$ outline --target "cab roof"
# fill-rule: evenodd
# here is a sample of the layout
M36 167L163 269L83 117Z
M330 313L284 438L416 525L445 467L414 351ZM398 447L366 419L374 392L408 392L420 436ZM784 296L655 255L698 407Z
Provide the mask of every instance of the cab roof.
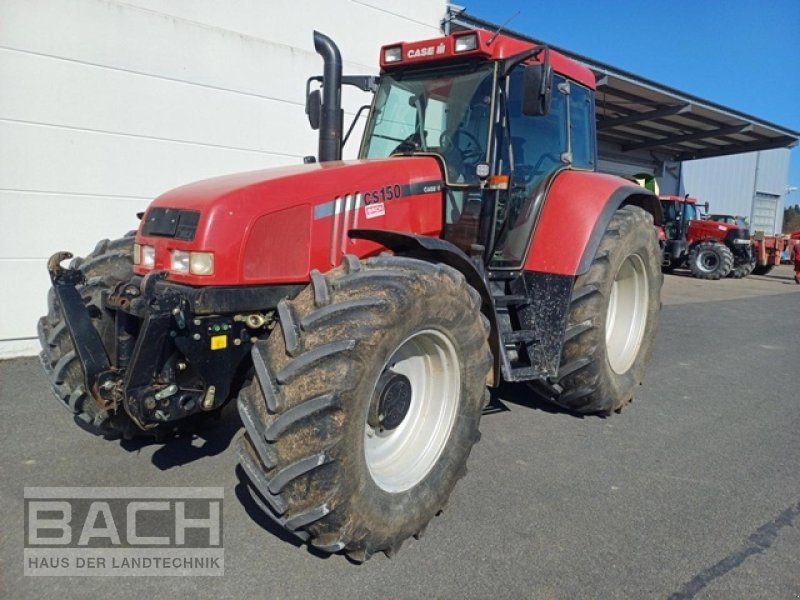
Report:
M390 72L396 69L413 66L471 58L499 61L513 57L536 47L533 43L481 29L462 31L446 36L411 42L402 42L385 45L381 48L380 63L382 72ZM556 72L591 89L595 89L595 77L591 70L558 52L549 50L550 63ZM456 51L456 42L471 36L477 37L474 49ZM386 63L386 51L400 48L400 59ZM539 64L544 59L541 52L536 58L526 60L524 64Z

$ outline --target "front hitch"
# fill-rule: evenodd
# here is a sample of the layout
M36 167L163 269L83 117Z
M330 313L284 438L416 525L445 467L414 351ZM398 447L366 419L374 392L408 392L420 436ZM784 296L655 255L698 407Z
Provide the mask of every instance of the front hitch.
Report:
M71 252L62 251L54 254L48 260L47 267L54 290L60 304L63 315L74 349L83 369L85 389L93 396L101 407L107 409L111 402L103 397L99 384L102 378L104 389L110 388L109 372L111 367L108 355L98 332L93 325L88 311L76 286L85 283L85 276L79 269L61 267L60 262L73 257Z

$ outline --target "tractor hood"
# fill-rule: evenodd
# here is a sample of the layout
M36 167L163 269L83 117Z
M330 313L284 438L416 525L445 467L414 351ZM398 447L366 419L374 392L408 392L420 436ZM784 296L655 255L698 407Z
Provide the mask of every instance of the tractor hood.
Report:
M249 172L206 180L180 187L166 193L154 200L143 217L137 236L137 244L149 247L134 269L142 275L154 269L169 271L169 280L196 285L243 285L299 282L308 280L310 269L317 268L324 272L339 263L344 252L360 252L368 242L349 240L346 232L353 228L396 229L428 235L439 235L442 225L442 173L439 161L435 157L426 156L317 163ZM213 268L210 274L203 275L183 272L173 262L174 251L213 253ZM151 262L142 258L146 255L154 256Z
M691 220L689 224L690 229L696 233L696 237L706 237L723 239L730 235L730 232L741 232L744 237L749 237L749 233L747 229L742 228L735 224L705 220Z

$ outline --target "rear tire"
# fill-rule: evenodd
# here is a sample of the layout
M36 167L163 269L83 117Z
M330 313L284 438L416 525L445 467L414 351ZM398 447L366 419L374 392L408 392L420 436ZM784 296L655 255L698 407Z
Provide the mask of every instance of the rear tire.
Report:
M392 555L407 537L420 534L433 516L443 509L457 480L466 472L466 460L478 436L479 421L486 397L486 379L492 363L488 343L488 322L480 312L480 296L455 269L407 258L383 256L362 261L347 255L342 266L323 276L313 271L311 285L294 299L281 301L278 307L279 322L267 340L253 345L254 379L239 393L239 411L246 429L239 451L240 462L256 493L253 498L274 521L324 552L342 551L359 563L380 550Z
M577 277L573 290L557 382L562 391L554 400L558 405L582 414L609 414L622 409L631 399L636 389L642 382L656 332L660 307L660 293L663 277L660 266L661 256L651 215L639 207L625 206L616 211L602 239L590 268L586 273Z
M101 408L84 386L84 373L69 334L55 291L51 288L48 295L48 314L39 320L38 330L41 347L40 359L49 378L53 392L60 402L72 413L77 424L93 434L108 438L116 437L130 425L128 418L117 418ZM93 252L84 258L74 258L69 267L80 269L87 281L77 288L91 316L93 324L107 349L113 347L115 328L113 313L103 308L102 293L111 289L118 283L130 279L133 274L132 256L134 239L133 232L115 241L104 240L98 243Z
M723 244L715 242L701 242L694 246L689 255L689 267L694 277L709 280L717 280L725 277L733 270L734 258L732 252Z

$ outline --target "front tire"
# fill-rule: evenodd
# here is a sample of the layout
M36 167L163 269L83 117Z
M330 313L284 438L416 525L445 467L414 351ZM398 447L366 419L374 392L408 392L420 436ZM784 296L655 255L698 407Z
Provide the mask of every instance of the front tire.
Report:
M725 277L732 271L734 263L734 258L732 252L725 245L715 242L700 242L694 246L689 255L689 263L690 269L694 277L709 280L717 280Z
M343 551L358 562L381 550L391 555L408 536L419 535L433 516L442 510L457 480L465 473L467 458L478 435L478 426L486 395L486 378L492 363L488 343L488 321L480 314L480 297L453 268L406 258L383 256L362 261L347 255L342 266L325 275L312 272L312 284L293 300L279 303L279 322L268 339L253 346L254 380L239 394L239 411L246 429L239 452L240 462L265 512L285 528L324 552Z
M553 400L562 407L583 414L608 414L622 409L631 399L636 389L642 382L656 332L660 307L660 293L663 277L660 266L661 256L651 215L639 207L625 206L616 211L602 239L589 270L576 278L570 303L567 327L556 384L563 391Z

